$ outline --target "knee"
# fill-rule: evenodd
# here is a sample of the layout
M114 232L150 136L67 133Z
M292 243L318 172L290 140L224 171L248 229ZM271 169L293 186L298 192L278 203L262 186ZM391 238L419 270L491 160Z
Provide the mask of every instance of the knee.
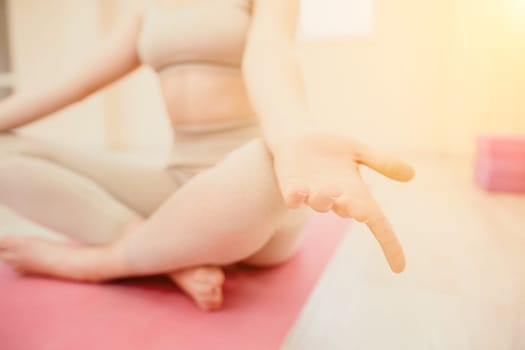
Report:
M253 152L257 152L265 156L270 154L269 150L266 145L265 141L261 137L257 137L247 143L247 146L251 148Z
M244 264L256 267L271 267L283 264L295 256L299 249L302 238L302 230L299 229L281 232L276 232L269 242L258 251L241 262Z
M227 159L234 159L243 158L248 159L252 162L255 162L263 164L267 167L272 167L272 160L270 152L262 138L255 138L235 150L228 155Z
M225 161L228 167L236 168L238 173L242 171L245 175L245 179L248 180L251 178L257 181L265 180L268 184L271 179L272 184L276 184L274 173L272 157L264 141L260 137L253 140L240 147L228 155Z

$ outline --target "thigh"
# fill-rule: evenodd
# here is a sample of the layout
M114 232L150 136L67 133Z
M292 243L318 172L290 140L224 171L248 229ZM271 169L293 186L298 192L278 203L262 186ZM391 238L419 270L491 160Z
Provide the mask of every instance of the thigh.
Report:
M0 154L0 202L24 217L55 232L60 233L85 243L98 244L114 241L123 231L130 221L137 217L137 213L117 200L97 184L89 179L61 166L40 158L30 157L20 154Z
M284 262L293 256L297 251L302 241L303 235L303 229L309 217L311 210L304 206L304 207L292 210L285 217L268 242L256 252L252 255L242 260L243 264L260 267L265 267L279 264Z
M102 187L118 200L141 215L146 216L152 212L172 193L180 186L164 169L145 166L108 152L80 150L67 146L46 142L11 131L0 133L0 152L21 154L28 157L35 157L49 161L90 179Z
M281 226L291 210L286 207L279 191L272 166L272 160L262 140L256 139L234 151L216 166L197 175L190 180L168 199L163 204L141 227L125 236L119 244L135 274L149 274L166 272L185 267L203 264L227 264L243 260L261 249Z

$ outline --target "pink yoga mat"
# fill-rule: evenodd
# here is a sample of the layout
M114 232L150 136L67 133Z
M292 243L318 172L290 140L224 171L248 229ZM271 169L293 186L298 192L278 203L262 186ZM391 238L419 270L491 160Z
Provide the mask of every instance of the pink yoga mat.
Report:
M232 269L227 272L224 308L218 312L206 313L199 310L178 289L162 278L128 280L99 285L82 284L34 277L21 277L0 264L0 350L110 350L167 350L180 349L187 350L215 349L270 350L279 348L304 305L348 225L348 221L340 219L331 214L315 214L305 229L305 240L299 253L289 262L276 268L261 270L248 270Z

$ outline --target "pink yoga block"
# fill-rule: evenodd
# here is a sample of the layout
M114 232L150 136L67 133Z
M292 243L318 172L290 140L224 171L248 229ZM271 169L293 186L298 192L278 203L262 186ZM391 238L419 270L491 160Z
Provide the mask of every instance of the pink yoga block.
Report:
M315 214L305 229L305 238L299 253L287 263L275 268L258 270L232 269L228 271L224 289L225 301L223 309L217 312L207 313L201 311L173 285L163 278L133 279L99 285L77 283L41 278L21 276L0 264L0 350L175 350L199 350L203 349L228 350L266 350L279 349L348 226L348 221L338 218L331 214Z
M509 158L517 160L520 159L525 161L525 135L483 135L478 137L477 144L478 155L498 158Z
M477 158L476 167L481 171L486 171L498 173L502 175L506 174L510 176L525 176L525 161L518 160L520 159L497 157L481 157L481 156Z
M495 192L504 192L525 193L525 176L514 176L506 174L502 175L494 172L488 171L478 171L475 177L476 181L480 187L488 191Z
M495 136L486 135L479 137L475 173L475 179L479 186L484 189L489 191L508 192L515 192L520 193L525 192L525 136Z

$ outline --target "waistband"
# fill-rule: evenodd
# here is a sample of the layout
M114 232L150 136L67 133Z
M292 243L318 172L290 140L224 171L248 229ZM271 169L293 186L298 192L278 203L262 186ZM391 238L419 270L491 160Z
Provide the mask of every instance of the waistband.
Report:
M258 119L254 117L244 118L221 121L193 124L174 124L172 127L175 137L182 137L186 135L190 135L205 134L225 132L253 127L259 127L259 123Z
M203 169L214 165L235 149L252 139L261 136L260 124L256 118L243 118L239 119L199 124L193 124L173 125L173 145L170 159L168 164L168 168L173 167L191 169Z

